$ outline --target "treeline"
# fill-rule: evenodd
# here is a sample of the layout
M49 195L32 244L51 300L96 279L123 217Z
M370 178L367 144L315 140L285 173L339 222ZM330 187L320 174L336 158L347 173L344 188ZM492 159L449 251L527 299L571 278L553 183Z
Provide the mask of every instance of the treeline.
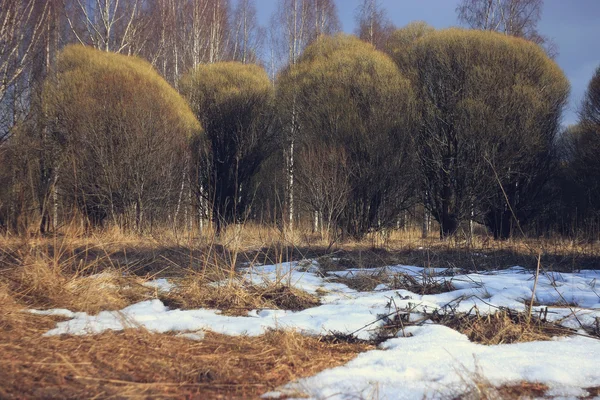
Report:
M249 221L278 224L288 230L300 223L312 224L314 230L337 237L361 237L370 232L437 220L442 238L469 231L475 221L501 240L515 234L540 235L556 233L597 238L600 233L600 160L600 71L592 80L576 127L561 129L561 118L569 92L569 83L551 56L548 44L534 29L535 20L523 21L519 31L491 32L486 25L476 25L484 2L464 1L458 10L460 18L479 30L450 29L437 31L421 22L396 29L389 22L375 0L365 0L357 15L357 36L340 35L334 2L323 0L281 0L268 32L257 25L253 1L239 0L233 8L227 1L105 0L92 2L0 0L7 41L0 41L1 98L0 149L0 229L16 233L30 231L51 232L70 222L81 221L90 229L112 226L144 233L161 226L176 230L205 229L209 223L218 233L228 224ZM539 1L517 1L524 7L542 7ZM267 55L261 54L261 38L269 40Z

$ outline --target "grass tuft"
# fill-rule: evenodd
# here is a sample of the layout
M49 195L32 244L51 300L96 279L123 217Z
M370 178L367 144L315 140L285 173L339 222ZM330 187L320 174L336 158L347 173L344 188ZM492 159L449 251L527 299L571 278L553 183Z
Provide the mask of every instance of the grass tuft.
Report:
M254 285L239 279L227 281L214 282L197 276L190 276L180 281L177 287L168 293L160 294L160 298L167 307L174 308L187 309L204 308L217 309L228 315L246 315L248 311L255 309L282 309L298 311L320 305L319 299L315 296L293 287L281 284Z
M489 345L551 340L555 336L562 336L574 333L571 330L534 317L528 323L528 314L503 309L492 314L486 315L455 313L446 315L432 314L432 320L463 333L473 342Z
M403 289L419 295L437 294L449 292L455 290L451 282L443 279L424 275L418 278L405 273L388 273L385 268L381 268L374 271L364 270L356 274L341 276L334 278L334 280L358 291L372 291L379 285L384 284L388 288L385 290L396 290Z

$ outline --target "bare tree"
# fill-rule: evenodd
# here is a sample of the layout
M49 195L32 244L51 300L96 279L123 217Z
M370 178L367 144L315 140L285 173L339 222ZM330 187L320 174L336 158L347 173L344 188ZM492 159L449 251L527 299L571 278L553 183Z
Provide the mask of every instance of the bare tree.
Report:
M357 24L356 33L359 38L373 45L380 50L384 50L387 46L388 39L394 30L392 22L386 16L385 9L382 8L378 0L363 0L357 11L355 19Z
M313 213L313 230L320 233L322 237L327 233L334 233L337 229L342 215L348 204L348 197L351 193L350 180L350 161L343 147L334 144L330 145L318 142L308 142L298 153L298 174L297 179L301 195L299 200L306 204L308 211Z
M234 12L232 31L232 59L244 63L254 63L258 60L260 51L263 43L264 31L258 24L256 14L256 5L255 0L239 0Z
M67 9L67 20L72 31L79 43L92 46L100 50L131 54L135 53L131 45L136 34L137 27L136 20L141 12L142 0L72 0Z
M39 3L34 0L21 1L17 0L0 0L0 104L2 104L6 95L15 82L20 78L32 60L39 39L43 31L49 2L40 9ZM0 140L7 133L0 132Z
M546 48L547 53L553 58L557 52L556 46L552 41L540 34L537 29L537 24L541 18L543 5L543 0L462 0L456 9L459 21L474 29L495 31L518 37L522 37Z
M598 229L600 218L600 160L598 156L600 149L600 67L598 67L590 81L582 103L579 110L579 120L577 125L567 130L564 134L568 155L567 160L568 174L562 189L568 199L567 207L562 213L561 217L569 212L575 214L574 218L579 228L587 225ZM598 237L597 230L594 236Z

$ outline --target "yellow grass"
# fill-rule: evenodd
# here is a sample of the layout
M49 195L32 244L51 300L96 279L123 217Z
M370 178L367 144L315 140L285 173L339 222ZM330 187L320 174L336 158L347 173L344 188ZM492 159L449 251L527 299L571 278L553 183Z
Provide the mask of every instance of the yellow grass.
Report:
M239 266L312 258L318 259L323 271L348 268L366 268L402 264L479 269L510 266L536 260L528 251L532 248L543 249L542 261L548 267L566 269L598 264L599 248L598 244L555 239L494 242L483 236L469 242L458 240L441 242L433 235L423 240L418 229L372 234L362 241L331 242L306 228L290 234L273 227L248 224L229 227L219 239L208 230L203 233L156 230L150 235L125 234L114 228L85 235L77 226L65 229L57 237L0 237L0 352L0 398L29 397L79 397L242 398L255 397L291 380L346 362L359 352L371 348L363 343L344 343L327 341L287 332L273 332L258 338L237 337L231 338L209 333L204 341L198 342L170 335L152 334L140 329L94 336L43 338L41 334L55 326L57 318L32 315L22 311L27 308L65 308L92 313L102 310L119 309L140 300L158 297L176 307L204 307L219 308L230 314L242 314L253 308L301 309L318 304L318 298L286 286L285 282L269 285L250 285L239 279ZM515 316L500 313L491 317L463 318L456 321L456 327L475 341L489 344L546 339L556 333L534 323L527 326ZM497 394L508 397L543 393L544 388L526 383L498 388L478 388L481 398L493 398ZM168 277L179 284L179 288L167 295L142 286L146 279ZM369 287L377 282L364 282Z

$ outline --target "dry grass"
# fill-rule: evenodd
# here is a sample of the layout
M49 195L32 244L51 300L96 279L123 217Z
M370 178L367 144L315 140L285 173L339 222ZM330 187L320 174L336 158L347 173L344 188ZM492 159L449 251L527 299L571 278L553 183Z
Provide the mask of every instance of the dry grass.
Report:
M95 264L78 263L71 257L67 257L57 252L53 254L47 250L31 245L19 249L10 256L15 260L11 267L4 270L0 276L0 282L18 299L29 307L42 308L67 308L73 311L84 311L93 314L103 310L117 310L136 302L151 298L154 294L153 290L144 286L145 279L132 275L125 275L124 271L113 268L104 269L101 273L96 273ZM107 253L106 258L111 257Z
M8 328L3 323L0 332L0 398L158 398L257 398L263 393L295 379L315 374L321 370L343 364L360 352L372 348L363 344L328 343L292 332L270 332L260 337L230 337L209 333L199 342L171 335L152 334L143 330L129 330L121 332L109 332L93 336L41 337L41 333L55 324L53 318L24 314Z
M462 364L458 362L456 371L460 379L460 384L445 388L445 390L437 393L437 398L456 400L486 400L531 399L544 397L549 388L547 385L536 382L530 382L524 381L507 383L499 386L493 384L487 379L478 363L477 359L474 359L475 363L475 368L474 372Z
M438 294L453 291L455 289L451 282L441 279L425 275L417 277L404 273L395 273L391 274L384 268L372 272L368 270L364 270L359 273L335 277L334 281L342 283L353 289L360 291L371 291L381 284L385 284L388 290L396 290L403 289L421 295Z
M261 285L250 284L240 279L216 282L204 278L196 274L191 274L177 283L179 285L168 293L161 294L160 298L164 304L171 308L191 309L198 308L208 308L222 310L224 314L233 315L245 315L249 311L255 309L283 309L297 311L320 305L319 299L315 296L293 287L277 283Z
M400 264L480 270L534 264L529 248L543 248L542 263L549 270L568 270L597 267L600 259L600 246L593 243L555 240L494 242L483 238L468 243L460 240L441 242L432 237L421 239L417 231L371 234L362 242L331 243L318 235L300 231L290 236L272 228L248 225L230 227L221 238L155 231L153 236L125 235L114 229L93 236L76 230L58 238L32 238L0 237L0 398L54 398L123 397L164 398L243 398L254 397L299 377L312 375L324 369L345 363L358 352L373 348L363 343L339 337L317 339L292 333L272 332L259 338L227 337L209 333L201 343L170 335L160 335L138 330L79 337L41 337L42 333L55 326L57 318L23 313L22 308L65 308L93 313L103 310L120 309L134 302L158 296L172 307L185 308L205 307L222 309L231 314L245 314L249 309L265 308L304 309L318 304L318 298L281 284L250 285L238 279L237 270L243 263L273 263L320 257L321 270L377 267ZM439 317L439 322L465 333L472 341L494 344L547 339L566 330L535 320L527 324L522 313L501 312L491 316L461 315ZM450 286L400 275L387 275L365 276L345 282L360 290L370 290L380 283L424 294L453 290ZM471 398L535 398L545 388L529 382L487 390L490 395ZM161 295L141 285L145 280L157 276L167 276L180 282L179 289L167 295Z
M490 345L550 340L553 336L570 335L573 331L549 322L545 322L533 316L528 323L528 317L526 313L520 313L508 310L501 310L495 313L487 315L470 314L450 314L446 315L436 314L432 315L432 320L456 330L464 334L473 342Z
M270 332L260 337L230 337L210 333L200 342L172 335L153 334L142 329L105 333L93 336L42 337L43 333L52 328L60 318L34 315L22 311L27 308L48 308L61 307L93 313L104 309L117 309L158 293L141 285L144 280L123 268L111 267L111 253L104 248L105 258L93 258L91 262L81 262L73 248L81 245L71 243L48 246L31 242L8 245L4 242L0 257L0 398L244 398L254 398L294 379L315 374L323 369L343 364L360 352L372 348L364 344L331 343L291 332ZM228 278L236 271L225 264L208 262L205 256L201 274L189 268L182 280L182 292L174 292L180 301L205 306L224 308L230 312L237 307L248 309L261 307L299 309L318 304L316 297L282 285L254 286L241 283L237 278ZM222 278L229 279L221 287L208 284Z
M454 400L528 400L532 399L543 398L548 390L547 386L543 384L534 382L522 382L510 384L506 384L501 386L494 386L484 379L478 379L473 381L468 386L466 391L458 395L448 397Z

